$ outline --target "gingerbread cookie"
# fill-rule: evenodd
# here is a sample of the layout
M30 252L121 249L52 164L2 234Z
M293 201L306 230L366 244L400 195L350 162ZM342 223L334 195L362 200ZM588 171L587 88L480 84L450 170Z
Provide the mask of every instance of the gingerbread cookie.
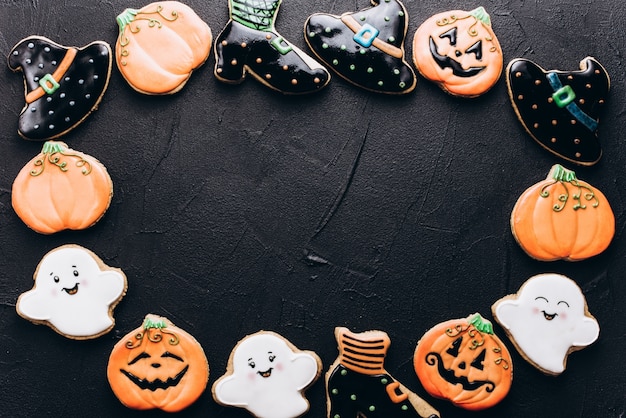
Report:
M126 275L120 269L107 266L98 256L89 250L77 245L69 244L57 248L47 253L40 262L34 274L34 288L21 294L16 302L16 311L22 317L34 323L47 325L65 337L78 340L95 338L109 332L114 326L113 309L126 293L127 285Z
M301 351L279 334L267 331L261 331L247 336L236 345L230 356L227 368L227 373L216 381L212 389L214 400L223 405L244 408L257 418L296 418L306 413L310 406L303 392L316 381L321 371L321 360L313 351Z
M202 347L195 338L185 331L177 327L166 318L148 313L140 327L130 332L114 346L110 355L107 368L107 378L114 393L123 404L129 408L140 410L159 409L168 412L179 412L196 401L204 391L208 382L209 372L208 362Z
M601 64L593 57L586 57L580 63L580 71L547 71L531 61L524 59L515 59L507 65L507 83L509 95L512 105L521 123L534 140L550 152L566 160L582 165L594 165L601 157L602 152L598 136L599 116L609 94L610 84L609 75Z
M71 149L63 142L46 141L41 152L22 168L13 182L12 193L12 205L16 213L25 224L37 232L44 234L50 234L67 229L74 230L86 229L94 224L104 215L110 204L113 193L112 181L105 167L96 159L88 155Z
M243 82L248 72L266 86L285 94L299 94L315 92L327 85L330 80L330 74L323 66L277 33L274 26L281 0L229 0L230 20L218 37L215 44L216 63L214 72L217 79L226 83L237 84Z
M498 337L494 334L492 324L477 313L466 318L447 321L437 325L426 332L419 341L414 356L414 365L417 376L427 392L433 396L451 401L456 406L470 410L482 410L493 406L500 402L508 393L512 383L512 359L506 347Z
M413 60L421 75L437 84L449 94L469 98L478 96L486 92L495 85L501 74L503 66L503 53L497 38L492 28L490 17L482 6L470 11L455 10L436 14L425 21L416 31L413 42Z
M354 334L344 327L336 327L335 334L339 351L339 355L326 374L328 418L341 417L384 418L395 417L411 417L434 418L440 417L438 412L416 394L410 391L387 372L384 366L384 359L390 344L390 337L384 331L368 331Z
M155 95L176 93L185 85L194 70L201 66L208 58L212 44L212 35L209 26L189 7L177 1L161 1L151 3L140 9L127 9L117 17L119 32L115 48L117 66L120 72L132 88L142 93Z
M615 217L607 199L603 194L588 183L577 178L574 172L557 164L552 167L546 179L528 188L518 199L512 211L510 222L513 235L524 251L533 258L544 261L564 260L571 261L583 260L601 253L610 245L615 232Z
M492 304L492 311L495 318L502 326L518 351L532 365L548 375L558 375L565 371L568 354L582 349L596 341L599 335L599 325L595 318L589 313L584 295L576 283L567 277L559 274L541 274L532 277L524 283L516 294L507 296Z
M23 72L26 104L19 115L18 132L23 138L31 140L42 140L53 139L65 134L80 124L99 104L108 85L112 63L111 47L106 42L97 41L80 48L62 46L44 37L32 36L20 41L11 51L8 58L8 64L11 70Z
M413 70L405 60L404 41L408 25L408 14L403 4L397 0L371 0L373 7L351 13L345 13L340 16L320 13L310 16L305 25L305 40L317 57L343 78L357 86L375 92L397 94L404 94L413 91L417 81Z

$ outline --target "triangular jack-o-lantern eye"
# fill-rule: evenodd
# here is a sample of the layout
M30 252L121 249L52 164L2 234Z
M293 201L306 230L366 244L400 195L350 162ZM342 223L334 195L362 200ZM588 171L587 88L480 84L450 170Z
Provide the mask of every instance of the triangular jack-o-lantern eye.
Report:
M439 35L439 38L444 39L448 38L449 41L451 46L455 46L457 42L457 28L455 27Z
M483 55L482 50L482 41L480 40L471 46L466 50L466 54L470 54L471 53L475 54L476 61L477 60L481 60Z
M451 347L447 350L446 349L446 353L454 357L458 357L459 351L459 349L464 338L460 337L453 342Z

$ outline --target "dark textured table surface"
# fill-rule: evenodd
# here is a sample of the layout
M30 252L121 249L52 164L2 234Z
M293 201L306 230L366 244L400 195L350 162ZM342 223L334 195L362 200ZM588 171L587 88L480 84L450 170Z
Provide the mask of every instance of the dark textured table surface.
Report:
M404 0L410 18L406 46L410 58L412 35L423 20L440 11L486 7L502 47L505 63L516 57L528 58L548 69L575 70L584 56L595 56L611 74L612 88L599 128L604 155L593 167L576 167L544 151L525 133L510 104L503 77L490 92L476 99L455 99L421 77L414 92L401 98L365 92L335 76L325 89L312 95L287 97L269 90L251 78L235 87L214 79L214 52L178 94L164 97L143 96L129 87L114 65L110 84L97 111L62 139L75 149L94 156L105 164L114 182L114 197L107 213L93 228L45 236L32 231L18 218L11 206L11 185L20 168L40 151L42 143L25 141L17 135L17 119L24 102L22 75L0 67L0 138L3 158L0 174L0 416L158 416L127 410L113 394L106 379L107 360L113 346L149 313L161 314L196 337L206 352L211 369L207 391L183 416L247 417L247 411L216 405L209 388L224 372L230 352L238 340L261 329L277 331L300 348L318 352L326 371L337 355L334 327L343 325L354 331L385 330L392 340L385 367L395 377L439 409L443 417L550 417L617 418L626 415L626 308L625 164L626 52L626 6L615 0L490 0L485 2ZM528 277L545 271L566 274L580 285L601 328L597 343L570 356L566 372L557 377L546 376L524 361L495 324L514 357L514 379L510 393L499 405L478 413L467 412L425 394L412 368L415 345L425 331L440 322L479 312L491 320L490 304L515 291ZM616 234L610 247L598 257L576 263L535 261L523 253L510 232L509 215L519 195L528 187L543 179L554 163L562 163L606 194L616 215ZM45 252L69 242L90 248L108 264L123 269L128 278L128 292L115 310L116 325L112 332L91 341L72 341L16 315L17 296L31 288L33 272ZM115 17L127 7L144 6L116 0L18 1L0 0L0 54L6 56L17 42L30 35L43 35L63 45L81 46L97 39L114 45L118 33ZM368 1L284 0L275 26L284 37L307 52L302 23L314 12L342 13L369 7ZM217 36L228 20L227 0L186 0ZM306 393L312 407L306 417L323 417L326 405L323 375Z

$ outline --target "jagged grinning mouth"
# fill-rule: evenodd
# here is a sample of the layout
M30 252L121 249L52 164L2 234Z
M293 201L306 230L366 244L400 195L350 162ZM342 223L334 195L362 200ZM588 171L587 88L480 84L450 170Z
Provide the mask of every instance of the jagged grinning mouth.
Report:
M441 55L438 51L437 45L431 36L429 41L431 54L434 60L439 66L442 69L450 68L455 76L460 77L472 77L476 75L487 67L471 67L467 69L463 68L460 63L451 58L447 56Z
M78 291L78 284L77 282L74 286L74 287L68 289L68 288L61 289L70 295L75 295Z
M270 377L270 376L272 372L273 368L269 368L269 369L265 371L261 371L257 372L261 377L266 378Z
M549 314L545 312L547 311L542 311L543 314L546 320L550 321L554 319L558 314L554 313L555 314Z

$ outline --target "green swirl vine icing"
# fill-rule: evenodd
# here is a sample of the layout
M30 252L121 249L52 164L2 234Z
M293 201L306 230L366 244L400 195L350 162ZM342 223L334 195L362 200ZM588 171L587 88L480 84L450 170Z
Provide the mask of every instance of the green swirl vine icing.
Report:
M170 17L163 13L163 6L159 4L154 12L145 12L140 10L129 8L125 9L122 13L117 16L116 20L119 27L119 41L122 48L121 53L121 57L127 57L130 53L125 47L130 44L130 38L124 33L127 26L132 34L136 34L142 29L137 25L133 28L130 24L135 21L147 21L149 28L162 28L163 24L159 17L164 20L170 22L176 21L179 16L178 11L175 10L170 13ZM127 65L126 61L122 59L121 64L123 65ZM156 15L158 16L151 17L151 15Z
M567 169L556 163L551 170L548 177L553 179L554 181L542 187L540 193L541 198L548 198L550 194L549 188L555 184L560 183L566 191L558 195L557 200L561 203L556 203L552 208L554 212L559 212L563 210L570 198L570 189L569 185L576 190L571 197L575 201L572 210L587 209L585 202L594 202L590 205L594 208L598 207L600 202L596 196L594 190L590 187L580 183L576 177L575 172Z
M41 175L44 171L47 165L51 164L57 167L61 171L66 173L69 169L68 162L62 157L77 159L74 165L79 168L82 168L81 173L86 176L90 174L92 170L91 164L81 156L77 154L67 152L68 150L67 146L62 142L48 141L43 144L42 152L43 156L39 158L33 163L36 168L30 171L30 175L35 177Z

